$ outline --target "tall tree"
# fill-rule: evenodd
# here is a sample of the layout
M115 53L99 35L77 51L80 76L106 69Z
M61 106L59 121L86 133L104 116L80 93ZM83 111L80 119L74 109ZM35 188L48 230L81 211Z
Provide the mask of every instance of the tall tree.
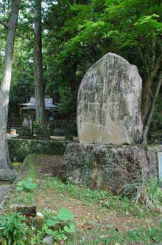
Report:
M36 122L43 126L45 118L44 103L44 89L43 72L43 68L42 49L42 19L41 8L42 0L35 0L35 9L34 28L35 39L34 52L34 56L35 70L34 74L35 78L35 87L36 107Z
M6 44L5 58L4 67L4 72L2 81L0 85L0 168L3 169L9 168L9 158L7 140L6 136L7 130L8 109L9 97L10 88L12 71L13 55L14 47L14 43L17 23L20 4L21 0L12 0L11 11L10 17L9 20L7 27L8 27L8 32Z

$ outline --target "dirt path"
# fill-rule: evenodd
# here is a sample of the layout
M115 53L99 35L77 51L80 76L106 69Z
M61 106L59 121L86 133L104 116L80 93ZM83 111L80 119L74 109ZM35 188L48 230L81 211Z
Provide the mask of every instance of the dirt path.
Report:
M153 218L147 218L143 219L134 217L130 215L122 215L118 214L114 209L114 211L108 210L110 209L103 208L96 204L89 204L71 197L67 194L58 192L52 189L48 189L46 192L40 191L37 195L36 202L38 209L42 210L44 208L48 208L56 211L63 207L67 208L73 212L75 216L75 220L78 228L85 230L100 229L104 230L109 228L113 228L119 231L129 231L127 230L138 228L142 226L148 227L153 224Z

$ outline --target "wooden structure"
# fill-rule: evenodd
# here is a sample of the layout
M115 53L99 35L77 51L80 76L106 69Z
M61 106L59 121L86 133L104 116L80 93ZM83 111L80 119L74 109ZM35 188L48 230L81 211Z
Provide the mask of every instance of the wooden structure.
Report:
M30 102L20 104L20 112L22 120L22 122L23 126L30 127L31 127L32 121L36 120L35 119L36 103L36 99L33 97L31 97L29 101ZM44 101L45 103L45 113L47 121L53 121L55 117L55 114L57 110L57 105L53 103L53 99L49 97L45 97Z

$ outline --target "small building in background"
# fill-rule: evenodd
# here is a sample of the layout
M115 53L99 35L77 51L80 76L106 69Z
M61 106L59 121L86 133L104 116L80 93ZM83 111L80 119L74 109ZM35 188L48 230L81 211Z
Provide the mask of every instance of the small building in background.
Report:
M31 97L29 101L30 102L20 104L20 112L22 120L22 126L28 127L31 128L32 126L32 122L35 121L36 113L36 101L35 97ZM53 121L57 112L57 105L53 103L53 98L47 97L46 96L44 100L45 104L45 112L46 120L49 121Z

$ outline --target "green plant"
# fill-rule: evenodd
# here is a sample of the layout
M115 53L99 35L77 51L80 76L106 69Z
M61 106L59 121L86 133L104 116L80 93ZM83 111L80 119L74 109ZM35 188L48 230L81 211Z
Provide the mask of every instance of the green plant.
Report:
M53 236L56 241L63 240L67 240L71 234L75 232L76 228L75 229L74 216L71 211L65 208L61 208L58 213L58 214L54 216L52 212L52 216L48 217L47 218L42 228L42 231L47 234Z
M149 214L151 212L147 210L144 205L141 205L133 200L133 201L129 198L126 197L113 195L112 193L102 190L91 190L91 189L80 186L74 185L75 184L66 183L66 184L60 181L59 179L51 177L47 177L45 185L49 188L53 188L59 192L64 193L64 192L68 192L72 197L80 200L86 203L87 204L91 204L96 203L100 205L102 207L113 210L115 209L116 210L120 213L124 214L130 214L130 213L135 216L139 216L142 217Z
M24 127L22 127L22 128L18 130L19 136L23 137L24 136L31 137L32 136L32 132L30 128Z
M0 218L0 241L3 242L2 245L5 241L5 245L24 245L26 240L27 230L28 230L26 224L24 223L25 219L24 217L17 213L8 213L10 214L1 215Z
M64 86L59 87L60 103L58 105L58 109L60 113L67 115L73 114L74 113L76 109L75 107L76 107L74 102L76 101L76 97L75 94L72 93L71 88L66 85Z
M35 189L37 188L37 184L35 182L34 184L32 178L28 178L26 179L25 179L21 181L18 182L16 187L17 191L22 191L31 192Z
M122 232L124 231L118 231L115 229L109 229L106 231L101 233L101 231L96 230L91 233L86 231L87 232L82 233L80 237L75 237L71 240L70 241L66 241L65 245L147 245L160 244L158 243L162 240L162 236L161 229L162 227L160 223L159 227L153 227L153 226L145 228L142 227L138 229L133 229L128 231Z
M48 125L42 125L36 122L33 122L33 134L34 134L39 137L40 136L45 138L49 138L50 134L50 129L46 126Z
M84 200L90 202L98 202L102 199L109 197L111 194L106 191L100 190L91 190L91 189L80 186L75 185L70 183L64 183L60 180L57 178L52 177L48 177L46 180L46 183L47 187L51 188L55 188L57 191L62 192L68 192L71 196L80 200Z

